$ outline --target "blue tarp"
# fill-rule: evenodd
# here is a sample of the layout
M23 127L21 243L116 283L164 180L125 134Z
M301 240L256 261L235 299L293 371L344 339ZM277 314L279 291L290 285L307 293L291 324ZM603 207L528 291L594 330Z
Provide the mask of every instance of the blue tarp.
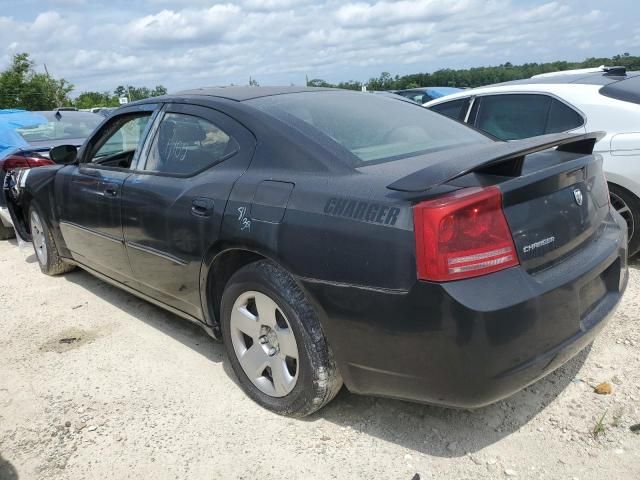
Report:
M428 95L434 99L438 98L455 93L463 91L462 89L451 87L429 87L426 89Z
M28 143L16 132L16 128L39 125L48 122L44 116L23 110L11 109L0 110L0 159L4 158L8 154L18 148L28 146Z

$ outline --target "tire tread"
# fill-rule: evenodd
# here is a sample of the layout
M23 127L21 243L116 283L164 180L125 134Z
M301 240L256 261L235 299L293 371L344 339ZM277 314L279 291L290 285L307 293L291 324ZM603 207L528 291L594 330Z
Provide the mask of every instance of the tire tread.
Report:
M342 388L343 382L333 354L324 334L316 313L300 288L290 274L272 262L264 259L242 267L228 280L223 297L221 312L228 311L238 297L229 298L229 288L238 283L262 281L270 289L274 290L295 314L300 323L303 338L299 342L299 349L307 349L312 367L310 384L306 385L305 390L297 393L287 400L270 398L255 388L240 367L231 344L227 319L223 318L223 336L232 365L244 389L250 397L263 406L279 414L294 417L303 417L311 414L320 409L332 400Z
M38 263L42 272L47 275L54 276L60 275L66 273L75 269L75 266L64 261L59 255L53 236L40 211L37 207L32 205L29 214L29 218L31 218L31 211L35 209L39 216L44 230L45 230L47 253L47 265L42 265L38 258ZM34 255L35 253L35 244L34 246Z

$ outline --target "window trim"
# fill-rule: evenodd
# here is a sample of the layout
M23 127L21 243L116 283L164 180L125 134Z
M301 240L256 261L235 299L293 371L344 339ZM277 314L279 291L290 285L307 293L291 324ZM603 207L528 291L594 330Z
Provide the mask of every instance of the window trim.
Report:
M137 174L163 177L178 178L192 178L214 167L238 154L242 148L240 142L226 130L217 125L214 121L193 112L194 108L179 108L185 111L171 111L173 107L178 105L190 107L192 104L165 104L153 122L152 129L147 136L140 150L140 156L133 172ZM236 145L235 149L209 165L194 172L187 174L183 174L167 172L160 172L145 170L150 150L159 132L159 128L166 115L170 113L180 115L185 115L195 117L205 121L211 124L226 134ZM224 115L223 113L213 109L209 109ZM196 107L209 108L199 105L195 105Z
M472 95L471 97L467 97L467 101L468 100L466 113L465 113L463 122L468 125L468 121L472 110L476 100L476 96Z

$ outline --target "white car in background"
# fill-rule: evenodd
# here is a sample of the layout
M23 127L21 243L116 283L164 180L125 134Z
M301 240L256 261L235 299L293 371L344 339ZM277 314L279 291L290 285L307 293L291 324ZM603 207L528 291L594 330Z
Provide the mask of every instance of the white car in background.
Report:
M603 155L605 173L609 184L611 203L627 222L629 233L629 255L636 253L640 250L640 72L626 72L624 67L602 67L597 68L565 71L538 75L531 78L467 90L425 103L425 107L473 126L503 140L513 140L551 133L604 131L607 135L596 144L594 152Z

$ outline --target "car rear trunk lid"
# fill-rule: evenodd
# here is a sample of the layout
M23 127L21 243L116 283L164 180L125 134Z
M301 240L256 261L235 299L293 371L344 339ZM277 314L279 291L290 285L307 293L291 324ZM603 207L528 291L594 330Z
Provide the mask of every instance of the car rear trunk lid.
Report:
M546 152L526 157L522 176L503 182L499 185L503 195L503 209L512 234L520 262L528 271L533 272L551 266L581 248L587 242L596 241L605 227L605 219L609 212L608 190L602 168L602 158L561 152ZM543 163L554 157L558 161L556 165L536 170L536 163Z
M547 135L519 141L503 142L481 146L475 151L467 147L446 152L439 152L440 161L431 161L424 169L409 173L386 187L418 199L432 195L443 187L460 187L497 185L502 192L503 210L512 235L520 263L528 272L535 272L552 266L583 247L586 242L596 241L605 227L605 219L609 211L608 189L602 169L602 157L592 155L593 146L604 134L567 134Z

